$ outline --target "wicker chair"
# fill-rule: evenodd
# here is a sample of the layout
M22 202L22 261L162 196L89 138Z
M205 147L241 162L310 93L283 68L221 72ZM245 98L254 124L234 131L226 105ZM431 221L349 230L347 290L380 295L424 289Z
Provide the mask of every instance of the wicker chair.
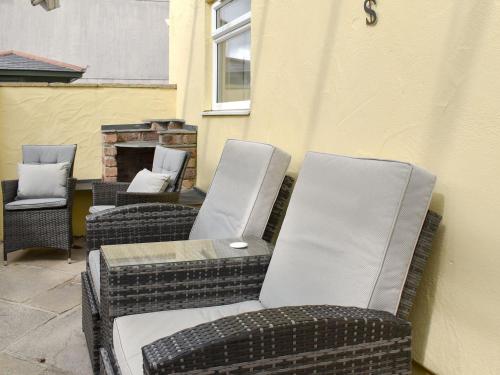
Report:
M7 265L7 254L17 250L29 248L54 248L67 250L69 264L71 260L71 249L73 244L72 227L72 213L73 199L76 181L72 176L77 145L26 145L22 147L24 164L51 164L65 162L70 162L69 177L66 186L66 198L54 207L38 203L34 205L43 208L31 208L27 205L19 207L18 203L30 202L16 199L18 190L18 180L2 180L3 206L4 252L4 264Z
M111 209L120 206L142 203L158 203L177 202L187 166L191 155L186 151L168 148L161 146L156 146L153 162L152 172L166 174L170 176L170 182L165 192L157 193L147 193L127 192L130 182L102 182L94 183L92 188L93 198L93 204L90 209L90 213L92 214Z
M308 152L294 190L261 290L244 295L238 285L233 285L234 295L229 305L215 305L222 286L226 297L230 296L231 287L224 283L224 270L196 272L197 264L182 263L176 276L184 281L184 273L204 279L193 282L179 282L175 296L182 296L181 289L185 287L185 301L178 297L169 310L160 292L171 293L169 288L157 288L161 276L154 267L133 266L114 271L113 276L102 275L101 305L103 344L101 351L101 374L252 374L411 374L411 325L406 319L440 220L439 215L427 211L435 178L425 171L405 163L349 158ZM148 303L149 309L140 303L142 294L151 296L152 287L162 304ZM258 275L243 273L254 281ZM124 298L133 289L133 298Z
M172 204L148 203L123 206L87 216L88 269L81 277L85 285L83 292L83 326L94 370L98 372L99 364L100 332L100 258L98 249L105 244L142 243L194 239L238 237L245 235L253 235L271 241L279 227L294 180L285 176L290 160L290 156L271 145L233 140L227 140L218 167L203 205L200 209ZM221 217L232 217L231 221L220 220Z

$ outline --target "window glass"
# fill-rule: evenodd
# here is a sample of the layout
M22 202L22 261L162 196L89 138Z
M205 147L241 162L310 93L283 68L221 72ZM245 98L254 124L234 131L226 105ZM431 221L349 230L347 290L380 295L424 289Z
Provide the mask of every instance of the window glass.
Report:
M243 101L250 100L250 29L225 41L218 44L218 71L217 102L224 102Z
M223 26L250 11L250 0L232 0L217 10L216 15L216 27L218 28Z

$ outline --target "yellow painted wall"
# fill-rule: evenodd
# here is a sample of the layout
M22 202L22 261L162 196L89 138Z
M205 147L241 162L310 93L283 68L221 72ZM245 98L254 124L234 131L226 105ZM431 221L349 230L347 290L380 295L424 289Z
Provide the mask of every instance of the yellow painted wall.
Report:
M101 178L101 171L102 142L100 130L102 124L136 123L148 118L175 117L176 99L175 87L147 87L79 85L61 85L19 86L0 85L0 179L16 179L16 165L21 159L21 144L53 144L74 143L78 144L75 165L74 176L80 179ZM77 195L74 213L74 225L75 235L84 235L84 217L91 202L91 194L82 192Z
M405 160L427 168L439 177L431 207L445 216L412 318L414 325L414 358L432 371L442 375L500 374L500 25L500 2L491 0L457 2L452 0L378 1L379 24L375 27L366 27L362 0L252 0L252 109L249 117L201 117L201 111L210 109L211 55L209 8L205 0L172 0L170 18L171 80L178 85L177 116L199 126L198 185L207 189L226 138L237 138L270 142L293 154L291 172L298 172L305 152L311 150Z

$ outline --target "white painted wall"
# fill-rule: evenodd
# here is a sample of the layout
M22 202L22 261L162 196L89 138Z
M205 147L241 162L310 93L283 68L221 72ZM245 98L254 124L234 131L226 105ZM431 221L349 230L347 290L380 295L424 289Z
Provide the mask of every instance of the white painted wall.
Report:
M61 8L48 12L40 6L32 7L30 0L0 0L0 50L17 50L81 66L89 66L83 78L80 82L168 83L168 27L166 22L169 12L169 0L61 0Z

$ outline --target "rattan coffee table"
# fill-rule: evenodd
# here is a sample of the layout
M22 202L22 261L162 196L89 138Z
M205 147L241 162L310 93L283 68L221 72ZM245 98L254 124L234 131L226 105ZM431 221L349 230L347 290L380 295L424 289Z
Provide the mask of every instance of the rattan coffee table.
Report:
M189 308L211 305L220 305L241 302L243 296L253 299L258 297L274 246L254 236L241 239L199 240L135 244L107 245L101 247L101 311L103 336L111 338L112 324L115 317L139 313ZM243 249L231 248L230 244L239 241L248 242L248 247Z

